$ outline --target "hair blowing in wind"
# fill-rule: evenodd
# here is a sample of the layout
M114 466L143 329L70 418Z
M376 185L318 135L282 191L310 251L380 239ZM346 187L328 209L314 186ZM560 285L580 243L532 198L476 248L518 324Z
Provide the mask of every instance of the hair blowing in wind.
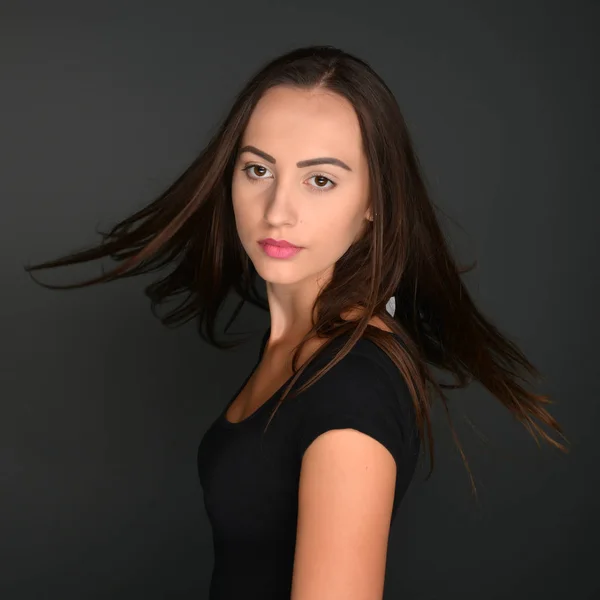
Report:
M469 270L458 267L439 224L403 117L391 90L365 61L332 46L310 46L291 51L266 64L246 83L217 132L190 166L154 201L101 234L103 240L95 246L53 260L25 267L28 272L82 263L109 257L119 264L96 278L67 285L38 284L51 289L74 289L165 269L169 272L144 288L156 317L158 306L179 295L183 300L160 319L165 325L179 325L196 318L200 337L217 347L228 348L239 343L217 340L215 329L217 315L228 294L235 290L240 300L225 328L226 332L246 301L268 311L268 305L257 289L257 273L238 238L231 201L231 180L239 144L254 107L266 90L282 84L303 89L326 89L347 99L356 110L369 170L369 199L374 218L363 234L336 263L332 277L319 294L313 310L313 327L296 348L292 363L295 374L279 400L278 408L288 394L298 394L315 382L348 353L361 336L371 340L389 355L403 376L413 397L420 439L428 438L431 460L430 476L434 468L434 444L430 415L433 397L441 398L456 442L476 494L473 476L451 421L445 389L464 388L476 379L521 422L540 446L538 436L565 453L566 447L546 433L541 425L547 425L567 441L559 424L545 407L553 401L526 389L529 379L540 380L540 374L514 342L501 333L476 307L460 276ZM297 370L297 359L305 342L315 335L334 339L346 333L352 334L333 359L296 391L289 391L319 351ZM367 325L373 316L378 316L400 337L401 343L388 333ZM454 384L436 382L431 368L436 367L454 375ZM362 308L360 319L346 322L340 315L352 307ZM386 311L386 303L393 295L396 309L393 316Z

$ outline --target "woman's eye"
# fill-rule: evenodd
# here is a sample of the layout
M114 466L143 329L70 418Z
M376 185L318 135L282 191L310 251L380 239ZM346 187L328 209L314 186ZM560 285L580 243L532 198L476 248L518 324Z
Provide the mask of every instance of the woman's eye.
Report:
M250 164L243 168L242 171L246 172L247 177L252 180L260 179L264 179L265 178L261 176L257 177L250 176L249 173L252 170L256 169L260 169L265 171L269 171L264 166L256 164Z
M261 180L268 178L264 177L265 173L270 171L266 167L256 164L249 164L242 169L246 174L247 178L251 181L255 182ZM317 174L310 177L309 180L315 180L316 185L311 185L312 191L325 191L334 188L337 184L323 174Z
M331 189L337 185L331 180L323 175L315 175L310 178L311 179L320 180L319 183L315 186L320 192L320 190L324 190ZM331 185L326 187L325 185L320 185L324 181L326 185L326 183L330 183Z

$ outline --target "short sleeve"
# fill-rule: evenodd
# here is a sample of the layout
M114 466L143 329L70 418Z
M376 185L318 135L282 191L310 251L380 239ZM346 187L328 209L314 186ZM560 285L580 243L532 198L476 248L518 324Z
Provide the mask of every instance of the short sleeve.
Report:
M306 450L317 437L330 430L351 428L359 431L375 439L388 449L394 458L398 469L403 463L403 459L407 427L406 414L402 407L401 396L409 394L407 386L396 385L383 368L367 356L348 354L326 374L298 397L300 409L296 431L296 440L297 457L300 462Z

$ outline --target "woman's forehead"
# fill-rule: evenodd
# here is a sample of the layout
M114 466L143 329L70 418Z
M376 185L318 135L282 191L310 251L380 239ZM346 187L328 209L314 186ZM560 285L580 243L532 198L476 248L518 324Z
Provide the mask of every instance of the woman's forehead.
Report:
M356 114L351 104L344 98L335 94L285 88L273 88L258 102L245 130L240 146L251 145L260 148L282 162L299 161L316 156L337 156L342 160L356 163L361 160L362 148L361 132Z

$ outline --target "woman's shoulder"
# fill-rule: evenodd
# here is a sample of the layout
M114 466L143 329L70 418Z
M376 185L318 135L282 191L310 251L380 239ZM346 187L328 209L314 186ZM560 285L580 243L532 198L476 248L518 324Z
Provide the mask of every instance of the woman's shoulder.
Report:
M396 397L399 388L405 388L404 381L397 366L389 354L376 342L367 336L362 335L343 357L324 374L321 385L315 385L315 394L336 394L336 396L355 396L367 392ZM334 340L321 351L312 369L312 373L331 362L349 339L351 333L345 333ZM397 338L396 333L387 330L385 334Z
M330 429L352 428L368 434L382 442L398 459L402 454L403 448L414 428L414 417L410 392L399 369L386 352L371 339L362 336L344 357L320 378L293 400L299 412L295 413L296 419L296 431L299 438L298 447L301 455L317 436ZM332 348L319 359L318 368L322 367L330 361L336 352ZM343 341L337 337L335 346L336 350Z
M370 318L368 325L387 332L392 333L391 329L385 322L381 317L375 315ZM356 307L347 310L342 313L342 319L346 321L355 321L359 319L363 309Z

